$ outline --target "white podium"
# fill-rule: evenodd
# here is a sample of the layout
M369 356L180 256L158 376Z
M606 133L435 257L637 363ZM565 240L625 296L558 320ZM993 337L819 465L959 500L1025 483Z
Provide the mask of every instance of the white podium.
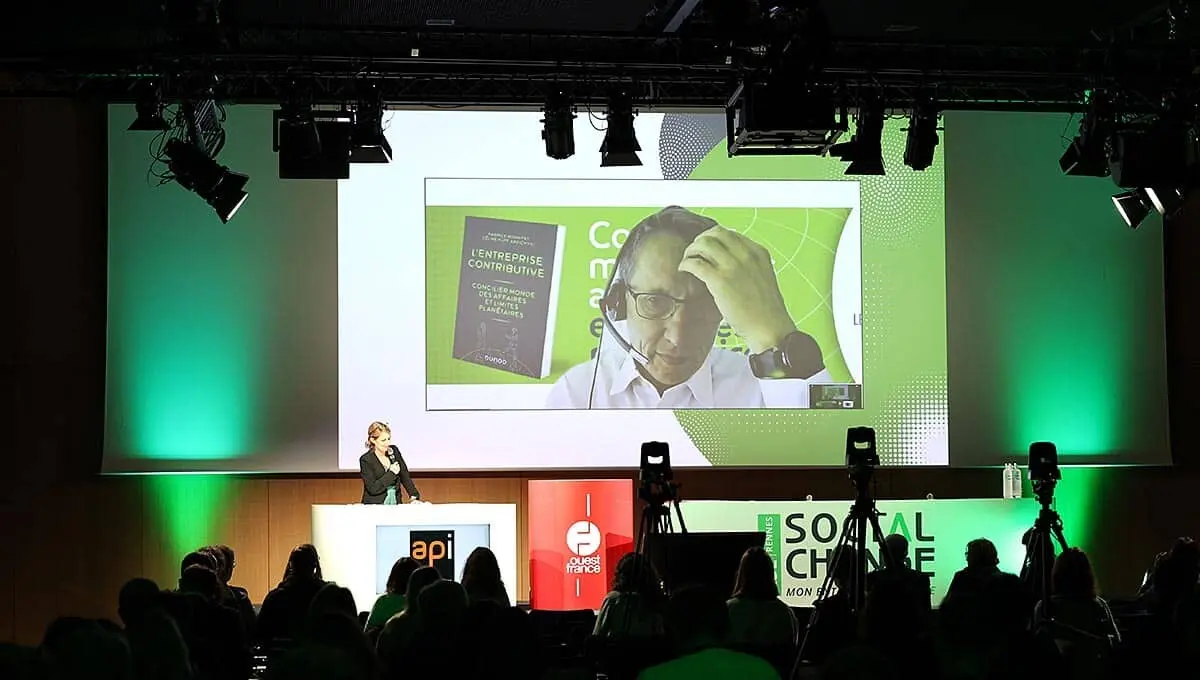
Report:
M517 557L516 506L512 504L426 504L395 505L313 505L312 510L312 543L319 551L324 577L350 589L361 612L370 609L378 595L382 594L392 565L400 557L411 556L426 565L438 568L445 575L460 581L464 564L472 549L481 546L489 547L495 554L511 602L516 604Z

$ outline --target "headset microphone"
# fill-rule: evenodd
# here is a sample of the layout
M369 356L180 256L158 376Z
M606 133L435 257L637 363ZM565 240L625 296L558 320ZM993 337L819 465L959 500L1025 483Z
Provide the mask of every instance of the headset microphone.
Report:
M614 281L610 286L609 290L601 301L602 320L605 332L611 335L620 347L642 365L650 364L651 358L634 347L620 332L615 326L614 319L624 316L622 313L625 307L626 287L621 281Z

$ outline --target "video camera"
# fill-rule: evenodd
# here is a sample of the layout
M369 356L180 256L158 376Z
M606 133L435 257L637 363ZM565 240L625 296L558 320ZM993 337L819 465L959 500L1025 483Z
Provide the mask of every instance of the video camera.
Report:
M665 442L643 442L640 453L639 498L650 504L658 505L679 500L679 486L673 480L673 472L670 461L669 445Z
M1053 495L1057 482L1061 480L1061 470L1059 466L1056 445L1050 442L1035 442L1030 445L1028 466L1029 474L1033 489L1035 495L1042 504L1048 506L1053 500Z
M857 486L861 486L870 479L874 471L879 466L880 461L876 447L876 434L874 429L870 427L852 427L847 430L845 457L847 471L852 481Z

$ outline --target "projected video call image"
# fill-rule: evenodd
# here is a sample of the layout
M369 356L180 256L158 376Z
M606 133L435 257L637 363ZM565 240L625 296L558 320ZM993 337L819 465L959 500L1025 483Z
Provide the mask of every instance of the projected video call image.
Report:
M836 387L846 393L838 408L861 406L861 277L856 184L850 183L794 182L571 182L570 205L512 205L522 196L565 198L558 183L535 180L428 180L427 194L447 202L502 192L507 206L430 205L426 206L428 409L730 409L830 407L810 399L814 387ZM611 202L673 194L679 199L722 201L721 207L632 207ZM764 199L775 199L776 207L765 207Z

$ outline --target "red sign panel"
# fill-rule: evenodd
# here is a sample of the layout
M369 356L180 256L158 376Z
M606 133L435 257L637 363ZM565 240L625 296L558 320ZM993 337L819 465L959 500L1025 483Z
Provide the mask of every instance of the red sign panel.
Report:
M528 517L530 556L531 608L543 610L598 609L611 585L616 564L623 555L633 550L633 480L533 480L528 483Z

